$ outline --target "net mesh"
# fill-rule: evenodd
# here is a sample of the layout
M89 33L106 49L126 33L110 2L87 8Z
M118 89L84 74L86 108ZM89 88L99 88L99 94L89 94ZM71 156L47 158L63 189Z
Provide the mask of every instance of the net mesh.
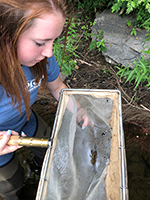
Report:
M109 98L98 98L94 96L82 94L76 94L72 95L69 95L66 103L62 105L63 111L58 114L62 116L59 122L59 129L56 141L57 143L52 156L52 161L49 176L46 200L78 200L88 200L101 199L105 200L106 198L105 179L107 166L109 162L111 145L112 131L110 124L110 120L112 113L113 104L113 100ZM78 102L84 109L91 120L94 126L89 125L83 130L81 126L83 122L77 123L77 106L76 102Z

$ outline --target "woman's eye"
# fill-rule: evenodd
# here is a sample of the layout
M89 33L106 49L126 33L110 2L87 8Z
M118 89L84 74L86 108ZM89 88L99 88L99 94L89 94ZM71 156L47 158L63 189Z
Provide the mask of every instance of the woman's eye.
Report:
M40 47L45 45L45 43L41 43L35 42L37 46L39 46Z

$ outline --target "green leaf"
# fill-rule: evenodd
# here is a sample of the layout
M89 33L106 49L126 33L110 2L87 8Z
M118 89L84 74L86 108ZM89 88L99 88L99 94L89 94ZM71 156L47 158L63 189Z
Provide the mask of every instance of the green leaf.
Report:
M131 74L130 72L129 74L126 81L127 83L129 81L130 83L133 79L133 75L135 71L136 70L131 70Z
M147 70L146 67L143 62L139 59L139 62L140 66L146 75Z
M137 83L135 87L136 90L137 87L140 83L142 79L142 76L139 76Z

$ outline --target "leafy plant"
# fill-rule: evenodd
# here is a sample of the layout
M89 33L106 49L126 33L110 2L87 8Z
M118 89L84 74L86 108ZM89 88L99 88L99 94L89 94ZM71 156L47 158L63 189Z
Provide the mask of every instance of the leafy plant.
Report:
M145 58L141 56L142 57L137 60L139 61L135 61L134 59L134 66L124 66L126 67L122 66L120 67L116 66L116 67L118 70L117 75L119 75L121 79L122 78L126 78L125 84L127 82L129 82L129 85L134 79L135 85L135 90L140 83L145 83L145 86L149 88L150 88L150 57L149 59L145 59Z
M113 0L93 0L95 1L91 0L71 0L77 5L78 9L82 10L82 13L86 15L88 14L88 16L90 16L94 14L99 10L101 10L101 11L107 8L111 5L112 5Z
M130 27L132 23L132 21L130 20L126 20L128 28L129 27Z
M150 30L150 18L148 19L145 21L143 21L145 22L141 24L141 27L146 28L144 29Z
M131 35L135 34L133 35L136 36L137 35L136 30L134 27L131 32Z
M79 37L77 31L76 26L74 22L74 19L72 19L70 23L68 19L66 22L66 26L68 26L68 29L66 34L67 35L57 39L54 43L53 48L53 52L55 56L59 66L60 66L62 73L63 73L67 76L71 74L72 71L76 65L76 62L74 58L73 60L73 56L75 58L79 56L75 53L75 51L79 45L77 45L78 37Z
M130 13L137 8L142 7L140 6L144 6L145 10L148 10L149 14L150 12L150 4L148 0L139 0L141 1L137 0L117 0L116 4L114 1L114 4L111 9L112 9L112 12L116 11L118 12L121 8L125 8L126 9L126 13L128 14Z
M111 8L112 12L118 12L122 9L124 9L126 14L130 14L131 13L135 16L135 20L134 25L136 27L140 27L141 24L145 22L144 21L150 18L150 4L149 0L117 0L116 2L115 0Z
M102 69L104 74L109 75L111 73L109 69L105 68Z
M87 20L85 24L81 24L80 21L80 19L71 19L71 21L67 20L65 25L68 30L66 30L67 34L65 34L65 36L58 38L54 43L53 48L53 52L61 69L62 73L63 73L67 76L70 75L76 64L75 58L80 57L77 55L77 51L76 51L81 41L81 38L82 36L86 43L86 41L90 41L93 35L93 33L91 33L91 26L95 24L95 22L90 22L88 17L85 19ZM104 42L103 40L99 42L97 40L97 49L104 48Z
M94 0L96 1L90 0L68 0L72 2L73 2L76 7L81 11L79 12L83 14L86 16L90 16L90 17L96 14L97 10L101 12L107 8L112 10L112 12L118 12L122 10L125 11L121 14L123 17L124 13L128 14L132 13L133 14L135 18L134 23L134 27L140 27L146 20L150 18L150 1L148 0Z
M83 34L86 42L88 40L92 37L93 34L91 32L91 28L95 23L96 22L91 23L93 22L91 22L87 23L87 24L82 26L81 29L83 32Z
M137 6L139 7L135 10L134 15L135 15L135 19L134 26L137 27L141 27L141 24L146 23L144 22L150 19L150 13L147 9L146 10L144 5L143 5L141 6Z
M139 97L135 96L134 99L134 101L138 101L139 99Z
M103 37L103 31L100 30L97 36L96 35L96 40L91 41L90 46L90 51L94 49L97 49L100 53L100 51L104 51L105 52L107 48L106 49L105 42L105 41Z
M137 88L140 83L144 83L144 85L150 89L150 47L145 45L144 50L141 51L146 55L140 57L138 60L138 61L133 60L134 62L134 66L128 65L130 66L122 66L120 67L116 66L116 67L118 70L117 75L119 75L121 79L122 78L126 78L125 84L127 82L131 83L131 81L134 81L135 83L135 89ZM147 37L145 41L143 41L143 43L150 40L150 36L149 32L150 28L150 19L146 20L141 26L143 26L147 29L148 33L149 34L146 34Z

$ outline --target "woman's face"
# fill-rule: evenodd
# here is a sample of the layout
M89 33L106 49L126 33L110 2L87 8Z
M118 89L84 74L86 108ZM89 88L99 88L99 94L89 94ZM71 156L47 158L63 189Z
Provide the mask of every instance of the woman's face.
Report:
M46 57L51 57L53 53L52 54L53 44L54 40L61 34L65 21L65 20L60 12L56 12L58 13L45 15L41 18L38 18L34 20L33 25L26 31L21 35L18 41L17 48L18 57L20 62L20 64L25 65L29 67L33 66L37 63L44 59Z

